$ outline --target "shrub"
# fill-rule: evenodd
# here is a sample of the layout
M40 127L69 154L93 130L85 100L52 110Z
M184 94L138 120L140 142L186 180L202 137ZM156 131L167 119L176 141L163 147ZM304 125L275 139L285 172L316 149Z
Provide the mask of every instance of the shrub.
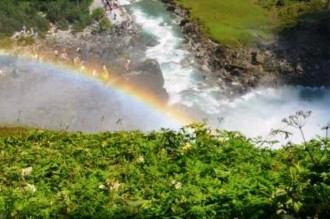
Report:
M212 131L202 125L195 124L177 131L164 129L158 132L144 133L138 131L91 134L54 132L39 130L12 130L0 129L5 134L0 136L0 169L0 216L11 218L170 218L276 218L281 214L292 215L297 218L312 217L325 218L329 215L330 179L328 171L330 167L329 139L314 139L304 145L294 145L275 150L255 147L251 141L239 133L216 130ZM305 147L314 153L317 165L311 161Z
M104 8L97 8L93 10L91 16L92 19L98 22L99 21L105 17L105 13L103 9Z
M105 31L110 30L112 26L110 21L105 17L101 19L99 23L100 29L101 31Z

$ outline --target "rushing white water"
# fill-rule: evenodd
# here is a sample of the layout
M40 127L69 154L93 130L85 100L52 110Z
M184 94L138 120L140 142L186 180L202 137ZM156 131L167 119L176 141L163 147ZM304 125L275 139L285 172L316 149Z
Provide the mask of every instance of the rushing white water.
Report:
M318 134L324 137L324 133L321 132L321 128L330 120L330 113L329 109L330 105L330 88L312 88L285 86L276 89L270 88L261 88L247 94L230 102L223 101L220 108L221 108L220 113L224 118L223 122L220 127L227 129L240 131L249 136L261 136L266 137L269 133L271 129L280 129L292 132L294 135L288 139L294 142L302 141L299 131L298 130L288 126L282 122L282 119L300 110L307 111L311 109L312 113L303 129L308 140Z
M202 80L204 73L199 70L195 69L193 64L194 60L189 52L180 49L183 38L177 24L173 23L173 19L163 6L159 1L153 1L143 0L127 6L136 21L147 35L153 37L158 41L157 45L148 49L145 55L149 58L155 59L159 62L165 81L165 87L170 96L170 104L178 105L195 115L197 114L200 119L205 118L211 126L240 131L248 136L252 137L261 136L265 138L272 129L283 129L295 133L290 140L295 141L301 141L299 136L296 131L285 126L280 120L300 110L313 110L308 122L304 128L307 138L313 137L317 134L323 135L320 128L330 120L330 92L329 88L314 88L294 87L286 86L275 89L265 88L259 88L243 96L230 101L224 97L219 87L210 80ZM125 0L118 0L124 4L130 3ZM225 119L219 124L219 117Z
M213 114L218 112L217 108L219 107L215 96L220 93L220 88L213 83L207 83L208 81L201 80L206 73L203 73L193 67L192 65L194 61L190 53L179 48L183 40L181 33L177 26L174 23L172 18L159 1L141 1L138 3L133 5L130 10L134 17L136 22L140 25L145 33L154 37L159 43L155 46L148 49L146 53L146 58L156 59L160 65L165 81L165 87L170 97L169 104L183 104L186 106L197 108L203 108L203 110Z

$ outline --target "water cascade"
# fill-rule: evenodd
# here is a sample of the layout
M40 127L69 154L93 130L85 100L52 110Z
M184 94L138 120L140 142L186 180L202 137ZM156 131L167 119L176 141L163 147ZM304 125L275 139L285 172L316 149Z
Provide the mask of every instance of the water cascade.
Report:
M127 4L127 8L134 17L136 21L142 28L146 36L153 37L158 41L157 45L148 49L145 55L149 58L156 59L159 63L165 79L165 87L170 96L170 104L179 106L200 120L206 121L212 126L226 129L239 131L250 137L261 136L265 138L272 129L284 129L294 133L292 140L300 141L300 137L292 127L287 127L280 121L284 118L300 110L311 110L312 112L308 122L304 128L308 138L314 137L316 134L323 135L321 129L330 119L330 114L329 110L330 102L330 88L316 88L285 86L276 88L265 88L261 87L240 97L229 100L225 98L223 93L219 86L214 83L214 79L205 80L204 75L210 75L194 68L194 59L190 53L180 48L183 41L183 36L173 18L160 1L152 1L142 0L135 3L131 3L125 0L118 0L123 4Z

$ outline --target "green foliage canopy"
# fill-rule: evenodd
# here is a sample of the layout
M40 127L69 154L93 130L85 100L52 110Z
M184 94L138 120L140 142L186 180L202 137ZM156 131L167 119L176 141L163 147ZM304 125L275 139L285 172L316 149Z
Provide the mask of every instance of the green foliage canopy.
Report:
M48 29L48 21L56 24L62 28L67 28L69 24L72 24L75 30L81 30L89 24L91 20L89 10L89 6L93 0L0 0L0 36L10 36L16 31L20 31L24 25L27 29L32 28L37 28L39 31L44 32Z

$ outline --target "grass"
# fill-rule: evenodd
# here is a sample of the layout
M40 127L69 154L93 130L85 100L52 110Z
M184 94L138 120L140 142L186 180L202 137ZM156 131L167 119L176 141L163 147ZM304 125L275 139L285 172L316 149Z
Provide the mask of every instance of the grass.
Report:
M257 5L251 0L205 0L201 1L191 0L179 0L177 1L185 7L190 9L192 17L201 20L210 36L213 39L224 44L235 46L243 46L251 44L256 38L264 37L268 35L272 25L272 19L267 10Z
M281 6L277 6L275 0L191 0L175 0L186 8L190 9L192 18L200 20L207 34L214 40L224 45L238 47L251 45L254 42L260 39L265 40L272 38L273 33L294 27L304 15L317 14L324 11L325 2L322 0L301 1L297 0L285 0L285 4Z

